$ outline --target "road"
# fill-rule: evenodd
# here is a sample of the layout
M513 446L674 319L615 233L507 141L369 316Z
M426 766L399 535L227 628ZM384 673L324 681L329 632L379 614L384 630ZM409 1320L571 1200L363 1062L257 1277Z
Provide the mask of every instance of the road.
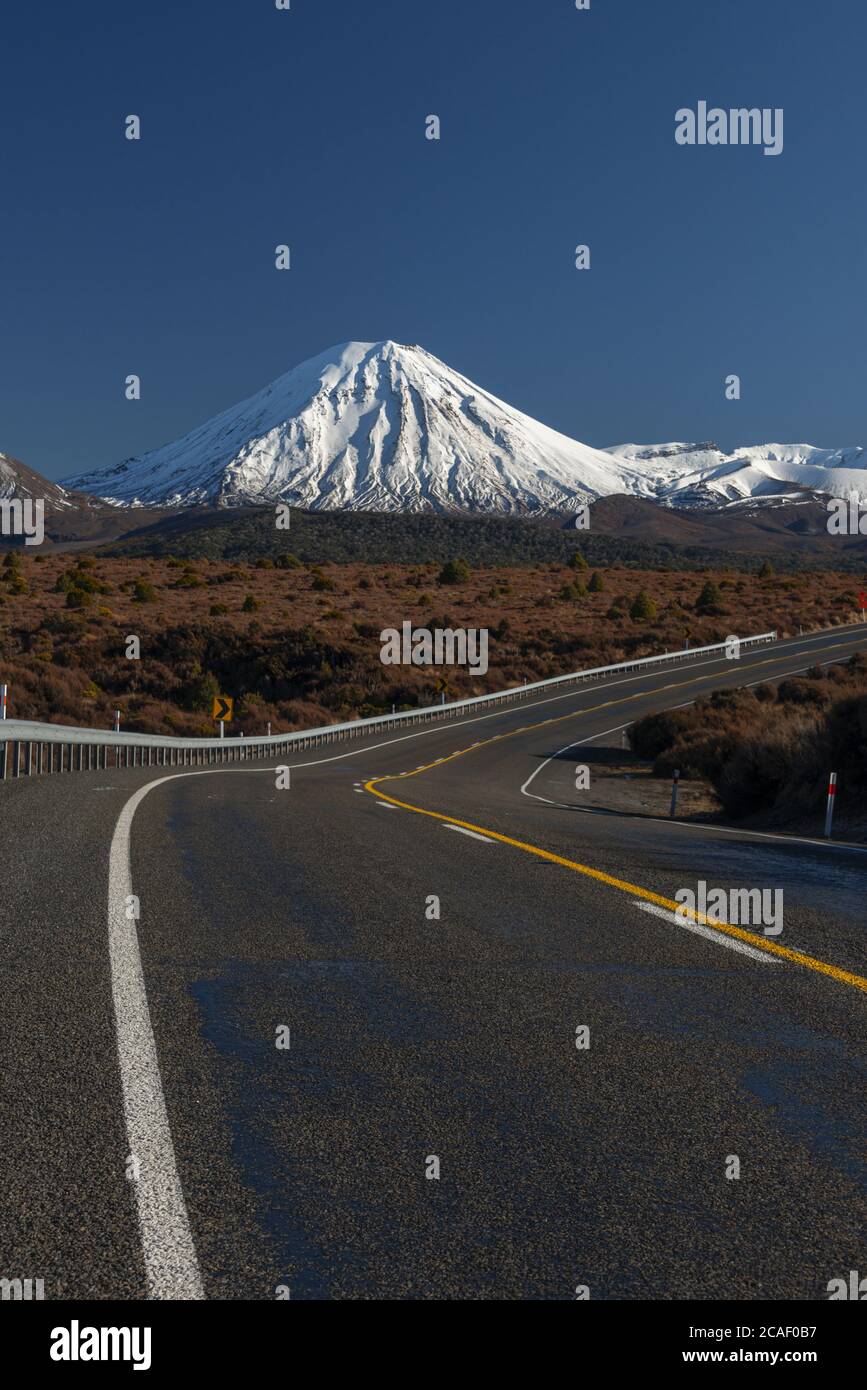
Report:
M584 1288L592 1299L825 1299L828 1281L865 1266L867 1058L866 853L809 841L582 811L574 774L582 742L607 739L644 712L687 702L716 687L773 679L867 646L865 630L830 633L744 653L739 663L707 659L530 700L508 710L312 751L293 761L289 790L266 764L158 775L147 768L18 781L0 786L4 849L0 872L0 1044L2 1048L0 1276L44 1278L46 1299L171 1297L223 1299L573 1299ZM689 930L665 905L695 883L784 889L784 932ZM139 922L125 920L130 892L140 901Z

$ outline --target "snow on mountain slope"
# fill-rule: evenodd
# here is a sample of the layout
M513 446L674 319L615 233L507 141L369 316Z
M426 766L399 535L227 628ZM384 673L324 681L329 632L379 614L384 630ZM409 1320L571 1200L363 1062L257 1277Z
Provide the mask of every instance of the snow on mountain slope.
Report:
M807 491L842 497L853 491L867 499L867 455L862 447L828 450L805 444L788 445L772 444L743 447L728 455L711 443L676 443L653 446L619 445L605 451L625 466L648 469L648 477L654 477L652 496L666 505L715 507L736 504L748 498L775 500Z
M507 405L417 346L353 342L332 349L297 367L255 395L175 442L112 468L67 480L69 485L126 505L216 503L227 505L282 500L307 508L403 511L479 511L517 514L566 510L598 495L637 490L641 480L630 466L560 434Z
M50 481L10 456L0 453L0 500L15 498L27 498L44 501L47 507L54 510L71 509L75 507L80 499L73 498L63 487Z
M626 444L600 451L556 432L480 388L423 349L390 342L352 342L331 349L293 369L261 391L174 442L113 467L66 479L67 485L123 506L239 505L283 501L306 508L420 512L462 511L525 514L574 511L581 503L612 494L630 494L675 507L710 508L814 492L843 496L854 490L867 498L867 457L862 449L824 450L808 445L760 445L726 454L712 443Z

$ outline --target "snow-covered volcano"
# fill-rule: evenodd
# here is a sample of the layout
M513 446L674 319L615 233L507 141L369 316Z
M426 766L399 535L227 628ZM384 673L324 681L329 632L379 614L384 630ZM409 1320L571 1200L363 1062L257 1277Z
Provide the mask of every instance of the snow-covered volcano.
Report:
M614 494L630 494L675 507L716 507L737 504L748 498L771 501L809 491L843 496L854 490L867 497L867 457L861 449L830 451L807 445L765 445L725 454L712 444L620 445L608 450L594 449L545 426L484 390L420 347L387 342L343 344L305 362L254 395L176 441L108 469L81 474L66 480L67 486L127 506L241 505L282 501L307 508L418 512L569 513L583 502Z
M517 514L566 510L596 496L636 490L640 480L632 467L546 427L485 391L419 347L388 342L342 344L300 365L260 392L177 441L114 467L69 478L66 484L121 504L182 505L217 502L226 505L284 500L301 507L393 511L479 511Z

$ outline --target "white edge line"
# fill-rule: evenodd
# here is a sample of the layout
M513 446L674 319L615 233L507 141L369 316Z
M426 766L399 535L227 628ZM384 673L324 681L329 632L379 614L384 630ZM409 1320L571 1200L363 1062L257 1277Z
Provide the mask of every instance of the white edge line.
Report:
M136 920L126 920L127 900L131 895L130 830L136 808L151 789L172 778L163 778L148 784L127 800L118 819L110 848L108 919L110 968L118 1055L129 1155L137 1160L138 1179L133 1181L149 1297L153 1299L204 1299L204 1289L175 1157L143 975Z
M685 830L735 836L743 840L756 839L770 840L783 845L805 845L841 853L867 854L867 848L828 840L758 831L745 828L719 826L703 822L685 822L677 819L643 815L639 818L642 823L654 823ZM527 791L530 784L548 765L570 749L580 747L629 727L637 721L633 720L612 728L569 743L556 751L536 768L520 789L522 794L558 808L591 815L599 814L595 808L587 808L561 802ZM840 658L824 662L812 662L809 666L790 672L778 679L784 679L810 669L815 665L837 665ZM689 707L697 702L693 700L667 707L667 711ZM748 683L735 689L746 689L765 683L765 679Z
M244 766L178 772L143 785L125 803L116 822L109 855L108 925L111 980L124 1111L130 1153L140 1160L140 1178L134 1187L149 1294L151 1298L203 1299L205 1295L174 1151L145 986L136 925L125 916L126 899L133 894L130 853L131 828L135 812L147 793L165 783L183 778L245 772L273 772L276 767ZM456 726L448 723L329 757L289 765L300 769L348 759ZM622 684L641 678L636 676L619 681L579 687L547 699L489 713L460 723L484 722L503 715ZM558 754L629 726L621 725L566 745ZM540 801L549 801L525 789L546 764L541 764L520 790ZM819 841L804 841L825 848L844 848ZM694 668L716 662L686 663ZM796 843L788 837L761 836ZM790 639L791 644L809 639Z

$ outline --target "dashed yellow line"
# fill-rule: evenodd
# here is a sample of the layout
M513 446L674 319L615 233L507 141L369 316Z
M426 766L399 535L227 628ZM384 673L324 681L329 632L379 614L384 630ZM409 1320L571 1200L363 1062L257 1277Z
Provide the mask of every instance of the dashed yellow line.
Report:
M666 908L767 952L867 993L867 979L731 924L719 922L652 891L523 841L502 834L485 827L402 801L379 789L379 783L414 777L486 746L538 729L617 705L633 702L639 696L633 695L603 702L595 706L539 721L479 742L410 771L373 778L364 784L367 791L395 806L487 837L605 884L629 895ZM660 687L653 694L705 681L709 678L704 676ZM773 663L771 660L753 663L753 667Z

